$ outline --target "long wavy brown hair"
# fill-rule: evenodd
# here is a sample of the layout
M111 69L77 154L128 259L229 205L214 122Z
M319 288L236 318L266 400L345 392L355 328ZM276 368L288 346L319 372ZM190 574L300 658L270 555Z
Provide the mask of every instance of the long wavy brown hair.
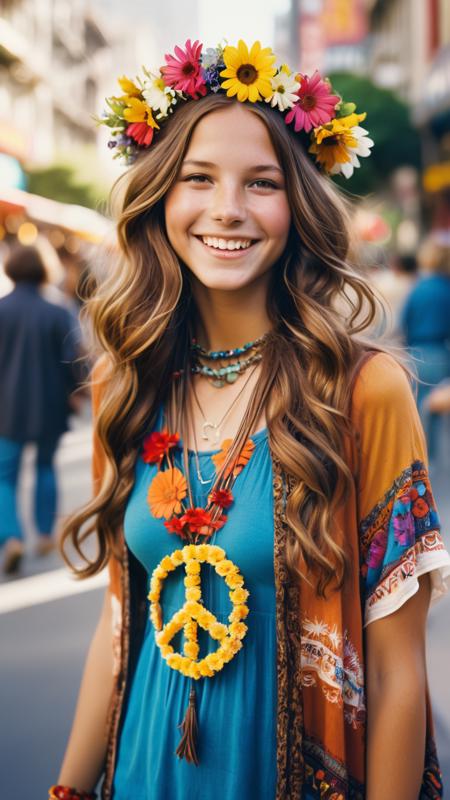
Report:
M291 532L285 558L292 578L306 574L316 585L318 594L324 595L328 586L341 587L348 568L348 556L334 538L332 522L337 506L345 500L353 479L344 446L351 431L349 416L352 375L368 346L362 335L376 314L376 301L371 288L352 263L351 204L329 179L317 172L299 138L286 125L281 115L263 103L245 104L267 127L277 156L284 171L292 221L286 250L273 267L267 301L272 330L266 343L259 382L245 416L245 425L235 444L236 451L246 439L263 409L266 415L272 457L279 462L291 486L286 512ZM190 330L194 307L188 271L170 245L165 229L164 199L177 177L196 124L207 114L235 103L224 95L213 95L182 105L160 131L155 142L117 182L112 195L117 222L118 247L104 276L91 278L97 283L85 308L104 362L101 370L102 396L95 422L97 437L104 451L107 466L94 499L67 520L63 533L64 556L79 577L89 577L103 568L112 554L119 557L125 507L133 484L135 463L142 438L154 423L159 406L168 399L173 372L189 365ZM94 535L98 546L95 558L85 556L85 540ZM71 544L84 559L84 566L75 566L68 552ZM177 396L182 404L187 389L183 383Z

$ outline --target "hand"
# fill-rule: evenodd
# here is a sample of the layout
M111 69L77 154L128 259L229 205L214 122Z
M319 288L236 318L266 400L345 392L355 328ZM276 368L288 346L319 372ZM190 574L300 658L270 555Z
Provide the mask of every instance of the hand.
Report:
M450 384L438 386L434 389L433 389L426 400L427 409L432 413L444 414L450 412Z

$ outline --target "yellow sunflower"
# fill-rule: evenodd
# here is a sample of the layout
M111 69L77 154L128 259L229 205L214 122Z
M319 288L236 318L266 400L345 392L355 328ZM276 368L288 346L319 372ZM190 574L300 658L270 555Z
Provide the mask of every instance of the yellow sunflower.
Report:
M354 128L365 119L366 113L362 114L353 114L340 118L336 118L327 124L315 129L314 134L314 140L309 149L309 152L315 155L317 160L324 168L327 172L331 172L336 164L345 164L352 161L351 150L358 146L358 140L355 136Z
M270 48L262 48L259 41L255 42L249 50L243 40L239 40L238 47L226 46L223 53L223 57L226 69L221 72L220 76L227 79L222 84L222 88L225 89L228 97L237 95L237 99L241 102L247 101L254 102L270 97L273 93L271 81L276 72L274 65L276 58Z

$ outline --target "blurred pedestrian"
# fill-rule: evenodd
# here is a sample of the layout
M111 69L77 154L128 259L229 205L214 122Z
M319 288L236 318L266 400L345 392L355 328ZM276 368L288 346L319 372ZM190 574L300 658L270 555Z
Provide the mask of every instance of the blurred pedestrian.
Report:
M426 403L429 410L434 413L441 414L450 414L450 383L444 382L433 389L428 396Z
M294 72L283 66L272 83L274 55L259 45L206 49L204 70L198 58L203 45L188 41L159 78L148 70L143 99L140 84L121 77L124 105L109 99L113 127L121 133L115 145L133 165L118 184L118 246L88 306L102 353L93 376L95 497L67 522L63 536L67 559L80 579L91 576L109 565L110 581L87 660L74 723L59 779L48 795L54 800L90 799L103 772L102 797L117 800L175 800L341 798L439 798L442 789L427 693L424 640L428 603L439 594L450 571L426 466L423 434L406 373L395 359L359 336L374 311L373 291L354 270L350 255L351 221L344 198L310 156L320 151L326 171L351 173L359 160L340 162L350 130L332 116L339 97L332 95L328 113L311 104L311 97L329 98L331 87L317 76L298 87ZM329 144L309 146L295 131L323 120ZM82 551L88 531L94 536L96 555L75 564L69 554ZM163 81L173 68L192 94L183 97ZM356 124L364 115L352 114L346 122L358 131ZM295 129L286 124L297 113Z
M375 270L371 274L371 279L375 287L380 293L385 302L386 318L383 334L385 338L394 341L400 337L400 315L406 299L410 293L417 279L417 261L414 254L394 254L389 266Z
M438 438L441 421L438 415L428 409L425 401L432 388L450 376L450 248L437 242L433 237L429 237L420 248L418 258L422 274L407 298L402 311L400 323L405 343L413 357L419 381L417 399L418 404L427 437L430 459L436 458Z
M55 547L52 536L57 506L57 485L53 460L60 436L67 429L71 395L76 387L76 369L74 364L77 354L74 343L72 318L68 311L45 300L40 293L40 288L46 279L45 265L38 250L33 247L17 246L6 260L4 267L6 274L15 284L14 290L0 301L0 543L4 548L3 572L10 574L17 571L24 552L24 534L17 502L17 491L22 453L26 443L34 443L36 447L36 470L34 494L34 516L38 536L37 553L44 556Z

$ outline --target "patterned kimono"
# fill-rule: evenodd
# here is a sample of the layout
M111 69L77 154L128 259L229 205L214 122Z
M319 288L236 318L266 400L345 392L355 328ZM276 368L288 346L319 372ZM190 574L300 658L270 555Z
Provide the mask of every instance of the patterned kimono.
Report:
M418 576L430 572L433 603L445 590L450 578L450 559L441 539L439 521L427 473L425 442L408 379L396 362L386 354L374 354L363 364L356 379L352 396L351 417L357 435L346 453L354 478L351 492L336 515L333 535L348 555L353 568L343 588L322 599L317 597L313 587L305 580L298 586L289 581L283 556L288 529L284 508L291 482L273 458L274 539L277 645L277 779L276 800L320 799L325 800L362 800L365 796L366 702L365 698L364 627L398 610L419 589ZM102 796L110 799L124 704L138 656L147 613L145 572L124 543L122 561L110 560L110 584L114 615L114 641L116 661L116 681L111 713L109 742ZM434 744L431 711L427 697L427 737L421 799L442 797L441 777ZM99 442L94 438L94 476L97 486L101 483L104 462ZM94 385L94 407L98 405L101 384Z

